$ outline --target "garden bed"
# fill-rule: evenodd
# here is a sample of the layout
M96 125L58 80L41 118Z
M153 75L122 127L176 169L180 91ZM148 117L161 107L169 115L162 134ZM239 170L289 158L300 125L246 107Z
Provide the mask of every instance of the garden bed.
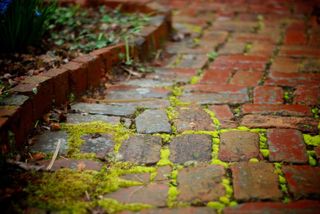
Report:
M122 42L118 38L110 42L106 35L102 35L94 36L92 44L84 37L76 47L71 48L72 44L68 39L68 36L61 37L53 35L46 42L56 43L52 46L56 52L60 50L63 54L56 59L52 60L52 56L48 55L48 49L39 50L39 57L34 57L33 53L37 53L31 51L31 64L35 64L35 67L31 69L27 66L23 64L23 69L16 69L17 73L9 74L6 83L13 86L9 91L11 95L1 100L0 113L0 142L2 154L12 150L12 145L20 147L26 142L27 137L37 120L39 119L54 106L59 106L66 103L69 99L82 94L88 89L99 86L101 82L107 79L110 72L119 62L135 59L142 61L148 59L148 56L157 49L161 47L162 42L167 39L170 29L170 12L165 10L155 3L151 2L133 1L90 1L81 3L89 8L94 6L97 11L97 6L102 4L108 6L105 8L118 8L121 10L115 10L115 18L120 12L140 12L151 15L148 21L144 15L140 15L128 16L133 23L119 30L120 35L132 34L137 28L141 28L139 32L134 32L135 36ZM113 18L100 15L101 20L109 22ZM71 52L65 53L63 47L73 49ZM43 58L43 61L48 60L48 63L41 62L37 65L38 60ZM111 24L104 27L117 28L117 26ZM13 79L14 83L9 83L9 79ZM4 76L8 70L1 74ZM99 16L96 13L92 16ZM147 21L149 25L144 25ZM62 32L62 36L67 33ZM93 28L97 28L97 24ZM11 74L13 78L9 77Z

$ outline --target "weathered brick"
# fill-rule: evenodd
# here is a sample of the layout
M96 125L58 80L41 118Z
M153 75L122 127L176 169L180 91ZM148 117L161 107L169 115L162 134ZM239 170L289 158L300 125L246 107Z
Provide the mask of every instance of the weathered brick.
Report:
M200 82L201 83L208 84L206 83L211 83L226 84L228 80L231 76L232 75L232 71L231 70L227 71L211 70L206 70Z
M246 126L250 128L289 128L296 129L300 130L304 132L318 133L318 120L312 118L292 117L271 116L257 115L245 115L239 124Z
M256 199L262 200L267 199L276 200L281 198L282 194L278 187L278 176L274 172L274 168L272 164L260 162L261 163L247 163L243 162L241 163L237 163L231 166L232 174L233 178L234 196L237 200L258 200Z
M175 163L184 163L190 161L206 162L210 161L211 157L212 145L211 146L212 142L211 136L207 135L199 135L194 134L190 135L182 135L178 137L173 138L169 145L170 153L170 160Z
M108 154L112 154L112 153L114 149L114 143L111 135L103 134L88 134L90 135L85 135L81 137L84 142L81 146L80 148L80 152L87 153L95 153L97 158L102 159L106 159Z
M302 166L297 165L295 166L291 165L293 166L283 166L283 168L282 169L285 175L287 182L288 182L289 192L297 199L304 197L310 197L312 196L318 198L320 197L320 182L319 184L320 176L320 167L313 167L305 165L300 165Z
M201 69L205 66L208 60L208 58L206 54L193 54L195 55L189 54L184 54L182 55L178 55L173 57L169 63L168 67L171 68L184 68Z
M226 44L218 51L219 55L227 55L242 54L244 50L245 44L245 43L232 42L232 41Z
M136 109L135 108L135 107L128 106L112 105L101 104L91 103L83 103L79 102L79 103L74 104L71 106L71 110L75 112L87 113L91 114L102 115L123 116L128 117L134 114Z
M169 123L169 121L165 111L161 110L146 110L136 118L135 123L136 121L137 132L140 133L144 134L161 133L171 133L171 126Z
M290 86L295 87L299 85L316 85L320 83L320 74L316 73L287 73L274 72L270 73L265 82L265 85L271 85L286 86Z
M215 115L215 117L219 119L220 120L229 120L233 119L234 116L230 109L228 105L213 105L209 107L209 110L213 111Z
M52 166L51 171L56 171L65 168L82 171L83 170L92 170L99 171L102 169L103 165L103 163L91 160L84 160L64 159L57 159L59 160L55 160L54 164ZM37 164L41 166L43 166L44 169L50 164L51 160L45 160L41 161L38 161Z
M164 181L168 181L171 174L172 169L171 166L162 166L164 167L159 167L157 170L157 174L155 178L154 177L154 181L159 182Z
M297 87L294 93L294 103L309 105L319 105L320 103L320 87L317 85L305 85L301 86L297 86Z
M121 156L121 160L140 164L153 164L157 163L160 159L161 142L161 138L157 136L145 135L136 135L138 136L133 136L131 137L127 140L123 142L119 151L119 153Z
M225 161L231 162L238 161L243 161L248 160L252 158L257 158L259 155L259 135L256 133L241 131L228 131L230 132L225 132L220 134L220 139L219 158L220 160Z
M259 86L254 88L254 103L259 104L282 104L283 102L283 92L282 88L278 87L268 86Z
M194 92L213 93L217 93L221 92L223 93L238 94L238 96L241 96L241 94L245 94L245 96L248 92L247 88L242 86L235 85L229 84L196 84L194 85L189 85L185 86L185 91L188 92Z
M213 123L212 125L212 120L208 114L199 106L198 106L192 105L194 106L186 107L180 107L178 110L178 117L174 120L174 124L176 127L178 132L182 132L188 130L195 130L199 131L201 130L210 131L214 130Z
M121 189L117 191L106 195L105 197L114 199L122 203L138 203L149 204L156 207L165 207L167 202L168 185L167 184L157 183L151 183L145 186L134 186L126 188Z
M320 51L319 49L315 47L305 46L283 46L280 48L280 52L279 55L282 56L295 57L299 58L306 57L314 57L316 58L320 56Z
M242 113L245 114L257 114L272 115L293 116L312 116L311 108L307 106L301 105L281 105L261 104L244 104L242 107Z
M314 150L316 154L317 159L320 161L320 146L317 146Z
M238 71L232 78L230 83L232 84L249 87L250 86L257 86L263 75L263 72L257 71Z
M56 69L52 69L46 72L40 74L49 77L51 77L53 80L53 98L55 102L53 102L57 105L60 105L65 103L68 99L68 96L70 92L69 87L69 76L68 71L67 69L60 68Z
M150 181L150 173L135 173L133 174L125 174L119 177L121 178L121 179L133 181L138 182L145 184L149 183Z
M299 60L285 57L277 57L272 64L271 69L270 67L271 72L275 72L292 73L297 73L299 70Z
M273 202L254 202L244 203L239 205L235 207L229 207L224 209L223 212L226 214L233 214L254 213L302 213L300 214L306 213L308 214L317 213L320 208L320 202L315 200L303 200L299 201L294 201L289 203Z
M296 30L289 30L287 31L285 36L284 43L286 45L305 45L307 42L307 37L304 32L305 31L299 31L295 29Z
M178 188L179 194L177 199L180 201L192 202L195 201L207 202L211 201L216 200L220 197L225 195L225 188L221 183L223 178L225 174L225 170L222 166L214 165L207 166L201 166L185 168L179 171L177 180L178 184Z
M238 93L233 93L224 92L220 93L191 93L185 94L181 96L181 100L184 102L188 102L200 104L235 104L244 103L248 101L248 95L245 93L240 94Z
M83 64L75 62L70 62L62 66L63 69L67 69L69 73L69 84L71 92L75 93L77 95L84 93L88 86L88 74L87 67Z
M282 161L286 162L295 163L306 163L308 160L306 149L304 142L303 137L300 131L295 130L291 129L271 129L267 131L268 144L270 152L269 159L271 161L282 162Z

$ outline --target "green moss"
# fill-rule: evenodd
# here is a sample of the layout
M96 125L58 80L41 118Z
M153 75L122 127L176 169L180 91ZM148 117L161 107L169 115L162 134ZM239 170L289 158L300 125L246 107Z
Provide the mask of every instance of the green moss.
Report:
M267 149L260 149L260 151L263 157L268 158L270 153L271 152Z
M66 130L68 134L68 147L69 145L68 153L71 157L75 158L79 157L80 153L80 146L85 142L80 138L83 136L87 134L104 133L109 134L112 136L115 143L115 152L119 152L118 151L123 141L129 138L129 137L132 133L132 131L128 129L121 124L116 125L112 125L108 123L96 121L96 122L85 123L77 124L62 124L62 129Z
M317 164L316 155L315 151L307 151L308 157L308 159L309 165L314 166L318 165Z
M218 56L218 53L216 51L212 51L207 54L207 55L209 62L213 62Z
M154 134L154 136L158 136L162 138L162 140L164 143L168 143L172 140L173 136L169 134L161 133L163 134L156 133L158 134Z
M308 134L305 134L303 135L305 143L310 146L320 146L320 135L312 136Z
M258 163L260 161L256 158L252 158L248 161L251 163Z
M190 104L191 103L181 101L181 100L174 96L170 96L169 99L170 104L172 107L185 106L189 106Z
M172 165L172 163L169 158L170 156L170 151L168 147L163 147L160 152L160 160L157 164L157 166L161 166Z
M254 45L250 42L249 42L245 44L244 48L243 53L246 54L250 52L253 46Z
M199 83L199 82L201 78L201 76L193 76L190 81L190 84L195 84Z
M216 137L220 136L219 135L219 132L215 131L201 131L187 130L188 131L184 131L181 135L192 134L199 134L210 135L215 138Z
M214 112L208 109L205 109L206 113L208 113L210 115L210 119L211 118L214 125L217 130L219 130L221 126L221 125L220 121L216 118L216 116Z
M216 165L220 165L226 168L230 167L229 166L229 164L220 160L216 159L213 159L211 162L211 164Z
M136 212L141 210L146 209L152 208L152 206L150 205L137 203L127 204L120 203L117 201L113 199L106 199L108 198L100 200L97 203L98 206L104 209L106 212L111 214L127 210L130 211Z
M251 130L247 127L243 126L239 126L237 129L237 130L244 131L249 131Z
M218 211L218 213L221 213L222 211L225 207L225 205L223 203L219 202L210 202L206 205L209 207L214 209Z
M178 202L177 201L177 197L179 194L179 192L177 186L177 182L178 172L179 168L176 167L175 166L170 175L170 181L168 193L167 203L168 207L173 207L177 206Z
M233 194L233 190L230 180L228 178L224 178L223 180L222 178L222 185L224 186L226 194L225 195L225 196L219 198L219 201L225 204L225 205L229 205L230 207L231 199L231 198Z

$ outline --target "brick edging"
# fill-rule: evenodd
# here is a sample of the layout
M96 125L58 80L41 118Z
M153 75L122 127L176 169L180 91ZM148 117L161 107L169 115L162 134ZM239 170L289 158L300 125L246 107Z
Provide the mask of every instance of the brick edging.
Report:
M11 89L12 95L4 100L4 105L0 105L0 152L4 154L14 149L21 148L25 145L28 135L33 128L35 123L47 112L51 109L53 104L60 106L68 101L68 96L72 93L78 96L85 92L86 90L99 85L102 77L111 70L113 66L120 62L119 53L125 54L125 43L120 43L115 45L100 49L95 50L85 55L77 57L70 62L57 68L46 71L36 76L28 77L15 87ZM154 14L151 20L151 24L142 29L139 36L133 39L130 43L131 56L136 59L147 60L152 51L160 48L162 44L168 37L171 30L171 11L154 2L147 0L65 0L59 2L63 4L78 3L83 6L88 7L105 4L111 7L116 7L122 5L121 10L128 12L138 12Z

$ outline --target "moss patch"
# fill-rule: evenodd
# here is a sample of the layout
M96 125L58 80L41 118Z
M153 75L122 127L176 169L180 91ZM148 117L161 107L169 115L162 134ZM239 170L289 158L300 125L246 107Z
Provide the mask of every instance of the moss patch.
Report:
M284 196L283 198L283 202L286 203L290 202L291 201L289 195L287 184L287 180L286 179L283 172L282 171L282 163L274 163L275 168L274 173L276 173L278 176L279 181L280 189L282 192Z
M163 147L160 152L160 160L157 164L157 166L160 166L173 165L169 158L170 156L170 151L168 147Z
M305 143L310 146L320 146L320 135L312 136L308 134L305 134L303 135Z

